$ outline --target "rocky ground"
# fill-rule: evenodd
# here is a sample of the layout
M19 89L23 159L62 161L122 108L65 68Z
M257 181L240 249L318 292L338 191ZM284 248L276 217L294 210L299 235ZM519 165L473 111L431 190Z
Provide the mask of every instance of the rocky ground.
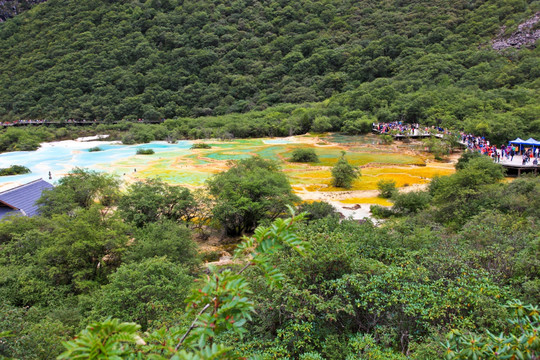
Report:
M518 48L525 47L534 47L536 42L540 37L540 29L535 28L540 19L540 12L538 12L526 21L519 25L517 30L508 36L505 36L506 27L503 26L498 36L492 42L492 48L496 50L503 50L510 47Z
M0 0L0 22L6 21L8 19L29 9L33 6L39 3L45 2L47 0Z

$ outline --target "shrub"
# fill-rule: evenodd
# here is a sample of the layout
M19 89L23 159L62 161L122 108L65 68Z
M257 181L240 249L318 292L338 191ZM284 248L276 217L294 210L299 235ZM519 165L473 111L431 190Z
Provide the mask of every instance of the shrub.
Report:
M308 149L298 148L300 149L295 149L292 154L290 161L295 162L300 162L304 163L313 162L318 162L319 160L317 155L314 150L315 149Z
M201 260L204 262L212 262L219 261L219 260L221 257L221 251L209 251L201 253Z
M428 192L420 191L415 192L398 193L393 196L394 205L393 210L401 214L415 213L427 207L430 201L431 201L431 197Z
M372 214L375 218L386 218L390 217L395 214L392 210L386 207L378 205L370 205L370 210Z
M98 152L103 150L100 147L96 146L97 147L93 147L88 150L90 152Z
M191 239L191 232L186 226L178 224L175 218L174 220L164 218L161 222L147 223L144 227L133 229L133 239L124 256L125 262L132 262L139 263L148 258L160 257L158 258L166 257L168 260L181 265L187 269L192 269L197 266L199 261L197 247L196 243Z
M393 137L390 135L385 134L380 136L381 140L382 143L386 145L392 144L393 140Z
M327 217L333 216L337 216L337 213L334 207L330 204L326 202L322 201L316 201L311 203L307 202L303 202L298 208L299 212L308 212L307 219L310 220L314 220L321 219Z
M196 143L191 146L191 149L209 149L212 147L208 144L204 143Z
M293 193L287 178L279 169L277 163L257 157L253 157L232 163L232 167L227 171L217 174L207 181L208 190L215 200L215 205L212 210L214 219L224 227L228 235L239 235L245 232L252 232L262 220L267 219L273 220L286 211L287 206L299 200Z
M124 135L121 140L122 144L129 145L135 144L136 142L132 134L131 133L127 133L129 134Z
M143 227L147 224L167 219L178 221L189 221L193 218L196 205L190 190L180 186L173 186L156 179L147 179L147 180L131 184L119 201L118 209L122 217L127 221L132 223L137 227Z
M511 330L507 333L493 334L488 331L483 335L462 333L461 331L454 329L447 335L448 342L442 344L446 349L446 359L477 359L481 358L490 359L537 359L540 352L540 342L538 338L538 329L540 322L540 316L537 306L523 304L518 300L512 300L507 303L506 308L510 311L510 316L507 320L510 325Z
M351 187L354 180L360 176L360 173L357 167L350 164L348 162L345 158L345 152L342 152L342 156L334 166L331 171L332 175L332 185L336 187L349 188Z
M377 186L380 192L379 196L383 198L391 198L396 191L396 182L393 180L380 180L377 184Z
M431 138L423 139L423 143L429 152L433 154L436 160L443 160L443 156L449 155L450 151L450 147L447 142L435 137L429 137Z
M153 149L148 149L140 148L139 150L138 148L136 154L139 155L150 155L155 153Z
M37 202L40 206L40 214L47 216L51 216L54 214L70 213L78 207L89 209L96 201L105 206L111 206L116 203L119 195L119 189L120 183L117 177L92 170L79 168L75 168L68 173L68 175L60 179L57 186L49 190L43 192L41 197Z
M163 257L154 257L143 259L139 262L122 264L115 273L110 275L108 284L104 286L95 295L92 312L94 316L104 318L111 315L129 321L135 321L142 325L142 329L146 330L153 322L167 317L175 309L182 306L190 288L193 280L188 274L188 270L181 265Z
M22 174L31 173L30 169L24 166L18 165L12 165L11 167L5 168L0 169L0 176L5 176Z
M455 169L458 170L463 170L469 162L470 160L481 157L482 156L479 152L471 151L465 151L461 156L458 160L458 161L455 165Z

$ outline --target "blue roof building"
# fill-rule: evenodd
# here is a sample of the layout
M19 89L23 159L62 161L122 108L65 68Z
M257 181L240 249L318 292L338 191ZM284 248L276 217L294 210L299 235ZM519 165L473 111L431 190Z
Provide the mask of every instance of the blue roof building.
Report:
M37 215L39 210L36 202L41 196L44 190L53 188L53 185L41 179L39 179L29 183L1 192L0 193L0 220L9 214L17 214L30 217Z

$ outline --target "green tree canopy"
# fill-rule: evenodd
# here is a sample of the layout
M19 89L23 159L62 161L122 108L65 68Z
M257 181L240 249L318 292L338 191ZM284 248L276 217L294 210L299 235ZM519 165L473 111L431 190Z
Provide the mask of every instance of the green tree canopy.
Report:
M354 180L360 176L360 171L356 166L349 164L345 156L345 152L342 152L342 155L338 161L333 167L331 171L332 177L332 185L336 187L349 188L351 187Z
M305 163L314 162L318 162L319 160L317 155L314 149L306 148L301 148L293 150L292 155L290 161L293 162L307 162Z
M264 219L274 219L280 215L286 210L286 206L294 203L298 199L293 193L288 180L285 175L281 173L276 162L265 160L259 157L252 157L231 164L231 169L218 174L208 180L207 184L210 194L215 198L215 204L212 211L215 219L221 224L229 235L237 235L254 230L259 222Z
M192 268L198 264L198 260L197 247L191 238L191 231L183 225L181 225L172 220L165 219L165 220L153 223L148 223L142 228L138 228L134 233L133 241L127 249L125 260L129 262L140 262L146 259L157 257L165 257L170 261L180 264L187 268Z
M54 215L49 219L36 223L27 219L38 226L20 232L0 249L3 269L8 271L2 275L0 295L4 301L16 305L32 305L53 303L69 293L87 293L107 282L107 277L121 264L121 258L128 240L126 225L114 215L103 219L100 208L94 206L87 210L82 208L72 215Z
M96 202L104 206L110 206L116 203L119 195L119 179L115 176L91 170L80 168L75 168L64 177L60 179L57 186L52 189L45 191L42 196L37 202L40 206L40 212L45 215L49 216L53 214L65 213L73 210L78 207L88 209Z
M184 302L193 284L193 279L183 266L168 259L156 257L147 259L134 263L124 264L113 274L109 278L109 283L93 296L93 304L92 317L105 318L112 316L126 321L139 323L144 331L156 320L167 321L166 318L174 318L183 313Z
M149 179L134 183L129 186L126 193L119 200L118 208L123 218L132 223L138 227L142 227L147 224L163 219L170 219L176 221L190 221L194 215L196 204L192 195L189 189L179 186L173 186L165 183L157 179Z

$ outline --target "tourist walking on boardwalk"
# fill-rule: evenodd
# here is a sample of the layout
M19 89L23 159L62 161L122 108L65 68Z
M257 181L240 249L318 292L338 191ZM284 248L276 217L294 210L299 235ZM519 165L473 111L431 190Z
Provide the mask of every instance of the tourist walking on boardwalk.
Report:
M514 148L512 147L510 151L511 161L512 161L515 154Z
M528 150L523 152L522 159L522 165L526 165L530 160L530 155L531 149Z

